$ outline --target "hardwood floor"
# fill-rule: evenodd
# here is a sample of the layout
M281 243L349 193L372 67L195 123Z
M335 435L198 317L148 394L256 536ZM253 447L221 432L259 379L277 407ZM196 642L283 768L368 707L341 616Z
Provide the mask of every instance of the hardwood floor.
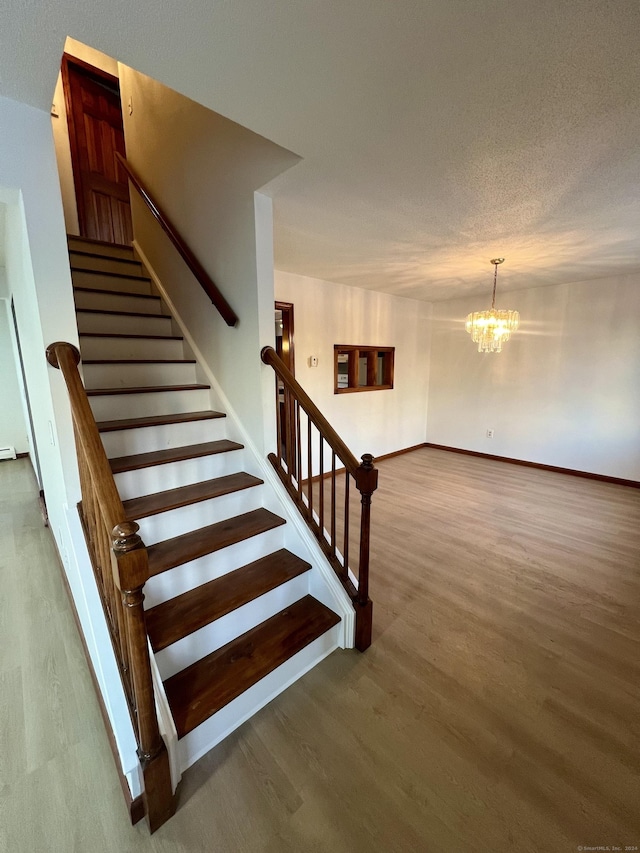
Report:
M128 827L119 785L48 532L42 528L29 461L0 462L0 851L11 853L50 851L101 853L196 851L296 853L303 851L399 851L503 853L557 853L598 846L640 846L640 566L640 490L428 449L381 462L380 489L374 494L371 593L374 604L374 645L365 653L335 652L185 774L177 815L150 838L143 823Z

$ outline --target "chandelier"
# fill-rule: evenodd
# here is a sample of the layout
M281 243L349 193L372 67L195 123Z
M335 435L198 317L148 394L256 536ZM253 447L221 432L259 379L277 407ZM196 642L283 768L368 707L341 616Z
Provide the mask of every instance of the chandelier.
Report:
M495 303L498 265L504 262L504 258L497 258L490 261L494 266L494 276L492 305L490 310L470 313L466 320L466 331L471 334L474 342L478 344L478 352L501 352L503 343L510 339L511 334L519 328L519 311L501 310L495 308Z

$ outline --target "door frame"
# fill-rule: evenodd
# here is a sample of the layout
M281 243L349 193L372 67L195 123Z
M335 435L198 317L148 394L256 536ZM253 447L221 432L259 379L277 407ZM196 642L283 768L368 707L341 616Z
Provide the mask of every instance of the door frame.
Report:
M61 76L66 108L73 180L80 235L86 237L88 233L87 222L87 214L81 178L80 158L69 76L69 66L73 65L83 75L111 89L117 90L119 97L120 91L119 78L80 59L65 52L62 57L61 66Z

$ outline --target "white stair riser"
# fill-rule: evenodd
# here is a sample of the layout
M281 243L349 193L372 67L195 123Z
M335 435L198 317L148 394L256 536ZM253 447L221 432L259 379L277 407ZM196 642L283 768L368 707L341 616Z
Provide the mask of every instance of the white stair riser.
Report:
M162 314L162 302L160 298L147 298L147 295L125 294L116 293L112 294L104 293L99 290L76 290L74 292L74 300L77 308L88 308L117 311L125 311L142 312L157 315Z
M125 500L167 489L176 488L198 482L243 471L244 450L236 450L177 462L124 472L115 475L116 486L122 499Z
M170 336L174 334L171 317L164 315L152 314L143 316L116 314L79 311L77 315L77 323L79 332L90 332L118 334L130 334Z
M109 244L95 243L84 240L80 237L71 235L68 239L68 246L70 251L81 251L90 252L105 257L117 257L130 259L134 259L134 252L132 247Z
M150 279L140 279L135 277L111 276L110 275L79 270L72 272L72 279L74 286L113 290L121 292L129 292L145 294L152 294Z
M87 360L132 359L180 359L184 357L184 346L182 339L148 339L144 338L108 337L102 338L89 335L82 335L80 339L82 358Z
M303 649L240 696L231 702L179 741L178 748L181 771L183 772L238 727L279 694L339 647L340 623Z
M120 394L89 397L91 407L97 421L186 413L210 409L210 397L207 389L197 389L195 390L165 391L135 394Z
M140 526L139 534L147 546L167 539L173 538L203 527L232 518L237 515L257 509L262 506L260 485L248 489L181 507L151 516L136 519Z
M100 433L108 457L110 458L149 452L218 440L225 438L226 426L226 418L216 418L176 424L168 424L149 427L115 431Z
M158 604L270 554L282 547L282 525L252 537L150 578L144 587L145 607L150 608Z
M127 364L86 364L82 365L85 387L93 389L102 388L137 387L168 385L192 384L196 382L196 376L195 363L138 363L132 362Z
M207 625L156 654L156 661L163 681L210 653L220 648L262 622L295 603L308 593L308 573L305 573L283 584L254 600Z
M84 255L81 250L78 252L70 252L70 265L75 270L80 269L92 271L103 271L137 276L146 274L140 261L135 261L131 258L121 258L107 257L99 255Z

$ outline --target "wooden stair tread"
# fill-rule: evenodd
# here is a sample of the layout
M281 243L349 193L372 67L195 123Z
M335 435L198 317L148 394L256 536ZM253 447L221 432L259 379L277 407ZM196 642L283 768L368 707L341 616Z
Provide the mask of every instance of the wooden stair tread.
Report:
M178 414L151 416L145 417L97 422L99 432L106 432L144 427L192 422L192 421L214 419L226 417L224 413L213 411L200 411Z
M87 396L106 396L153 393L171 391L209 390L210 385L197 383L191 383L189 384L159 385L149 386L107 388L91 389L85 389Z
M243 472L239 472L227 475L196 483L122 501L127 520L135 520L181 507L257 486L263 484L263 480Z
M79 337L115 338L140 339L156 339L168 341L171 340L183 340L183 337L178 335L162 335L140 334L101 332L85 332L79 331L78 333Z
M164 684L179 738L184 736L339 622L340 617L311 596L306 596L297 602L236 639L169 678Z
M130 244L121 244L109 241L106 241L95 238L91 238L79 235L67 234L67 243L73 240L98 246L103 246L107 248L114 248L128 250L133 256L133 246ZM70 248L69 251L76 251Z
M112 472L116 474L131 470L135 470L175 462L243 449L244 445L225 439L175 448L171 448L162 450L113 458L109 460Z
M73 290L76 292L84 293L121 296L137 298L141 299L161 301L161 297L153 294L145 294L133 292L127 292L120 290L101 288L96 288L74 285ZM115 259L125 261L127 259ZM157 315L160 316L171 316L169 315ZM86 309L75 309L78 310L88 310Z
M196 359L138 359L133 358L129 359L82 359L82 365L100 365L123 364L196 364Z
M91 275L104 276L119 279L131 279L139 281L151 282L151 278L147 275L141 274L117 272L108 270L90 269L91 268L77 267L70 265L71 273L83 273Z
M127 316L143 318L161 319L171 321L171 316L167 314L163 314L144 312L104 309L76 307L75 312L77 314L94 314L110 316Z
M173 643L309 570L312 566L284 548L264 557L158 605L145 612L148 634L155 651L160 651Z
M266 509L260 508L149 546L147 550L150 574L155 575L174 567L181 565L284 524L285 520Z
M79 255L83 257L98 258L102 260L115 260L127 264L132 264L141 266L141 261L134 257L128 258L119 258L115 256L105 255L98 252L87 251L82 249L76 249L70 248L69 253L70 257L73 255ZM132 247L122 246L122 245L117 248L125 249L129 249Z

